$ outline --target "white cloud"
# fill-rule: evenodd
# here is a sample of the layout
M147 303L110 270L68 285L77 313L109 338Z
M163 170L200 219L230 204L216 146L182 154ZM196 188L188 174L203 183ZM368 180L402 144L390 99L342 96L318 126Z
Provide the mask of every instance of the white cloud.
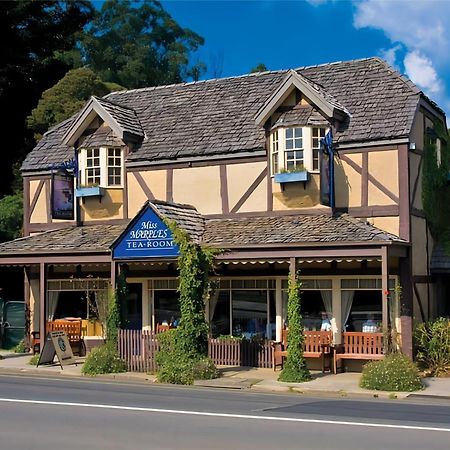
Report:
M389 64L397 70L401 70L400 69L396 61L397 61L397 54L402 48L401 44L397 44L391 48L387 49L381 49L379 53L381 58L388 62Z
M416 50L407 53L404 59L404 65L406 74L414 83L423 88L426 93L430 94L438 94L442 92L442 83L440 80L431 60Z
M434 57L449 59L450 37L450 29L445 22L450 16L450 3L438 0L418 0L410 1L388 0L383 1L377 0L365 0L353 3L355 7L354 24L356 28L370 27L382 30L392 42L401 42L410 48L421 50L425 53Z

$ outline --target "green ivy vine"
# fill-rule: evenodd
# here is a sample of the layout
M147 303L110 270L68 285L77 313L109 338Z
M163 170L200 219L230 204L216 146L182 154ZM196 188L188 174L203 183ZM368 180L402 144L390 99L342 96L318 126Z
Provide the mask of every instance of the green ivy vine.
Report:
M450 166L450 146L448 140L448 133L442 122L435 121L433 127L434 139L428 135L426 141L423 159L422 190L423 209L432 235L435 240L443 244L445 251L450 255L450 202L448 201L450 192L448 184L448 177ZM441 143L441 163L438 165L436 139L439 139Z
M279 381L290 382L303 382L311 379L310 373L306 366L306 362L303 355L304 339L301 311L301 283L299 274L296 274L295 279L288 278L288 297L287 312L289 329L288 334L287 358L279 377Z

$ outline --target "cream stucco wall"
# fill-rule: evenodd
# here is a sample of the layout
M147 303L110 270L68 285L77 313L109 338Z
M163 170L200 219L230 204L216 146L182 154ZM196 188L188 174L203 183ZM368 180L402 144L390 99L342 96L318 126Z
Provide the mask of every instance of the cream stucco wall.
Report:
M356 171L346 162L339 159L335 160L335 175L336 207L357 207L361 206L361 175ZM362 167L362 156L359 152L354 154L347 154L346 157L348 158L360 167Z
M220 171L219 166L204 167L175 169L173 172L173 201L177 203L190 204L196 207L201 214L220 214L222 211L222 206L220 192Z
M231 164L227 166L227 177L228 197L229 209L232 210L233 208L256 179L267 167L265 160L260 162L237 164ZM267 178L265 178L242 206L239 210L240 212L263 211L267 211Z
M30 219L30 223L47 223L47 207L46 188L44 184L39 195L37 202L33 211ZM39 180L30 180L30 202L32 202L37 190L39 184Z
M418 111L415 116L412 128L410 135L410 142L415 144L417 150L423 150L424 145L424 116L422 112Z
M105 194L100 198L94 197L86 198L81 201L82 217L84 216L84 221L92 221L110 219L119 219L123 218L123 189L105 189Z
M410 172L410 187L411 199L412 197L417 177L417 174L419 175L414 201L412 206L420 210L422 210L423 205L422 200L422 169L419 174L418 173L421 160L423 156L410 152L409 156Z
M368 222L376 227L381 229L389 233L399 236L399 217L372 217L368 218Z
M129 172L127 177L128 185L128 214L130 218L134 217L147 200L147 196L140 186L135 176L134 172ZM155 170L153 171L143 171L139 172L144 181L151 191L156 199L161 200L166 200L166 194L167 170Z
M393 150L391 151L370 152L368 155L368 166L369 174L392 193L398 197L399 193L398 162L398 150ZM393 200L386 195L369 180L368 193L368 205L388 205L395 204Z
M310 179L304 186L303 182L291 183L285 183L284 186L272 180L273 202L273 210L282 210L306 208L320 206L320 178L319 174L310 174Z

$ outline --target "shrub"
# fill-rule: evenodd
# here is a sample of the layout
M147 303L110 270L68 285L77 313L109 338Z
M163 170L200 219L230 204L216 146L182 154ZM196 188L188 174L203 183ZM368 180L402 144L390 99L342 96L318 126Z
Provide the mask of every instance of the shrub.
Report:
M13 348L14 353L26 353L28 352L28 348L26 347L24 339L23 339Z
M158 339L160 348L156 356L156 361L159 367L157 378L159 382L188 385L192 384L195 379L212 379L218 377L218 371L213 362L208 358L204 356L191 353L186 353L179 350L179 346L180 334L178 329L174 329L158 334Z
M428 371L430 375L437 376L445 376L450 374L450 320L445 318L439 318L435 321L420 324L416 327L414 335L415 339L417 353L416 358L420 365Z
M399 353L395 353L387 356L382 360L370 362L363 368L360 386L367 389L390 391L407 391L409 392L423 389L423 385L420 378L416 365L406 356Z
M33 365L36 366L38 364L40 356L40 354L37 354L33 355L30 359L28 363L29 365Z
M88 355L82 369L82 374L87 375L94 376L99 374L118 373L127 371L125 362L121 360L115 347L112 343L107 343L92 350Z

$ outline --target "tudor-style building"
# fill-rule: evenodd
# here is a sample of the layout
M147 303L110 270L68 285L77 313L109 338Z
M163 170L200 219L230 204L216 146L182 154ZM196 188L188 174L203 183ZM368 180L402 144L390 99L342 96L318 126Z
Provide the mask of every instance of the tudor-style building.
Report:
M89 318L88 296L102 295L121 270L126 272L129 293L125 311L128 328L154 329L158 323L175 321L179 314L176 289L176 247L164 220L173 220L197 242L224 249L215 262L217 284L206 306L212 334L257 335L279 340L286 317L286 287L289 274L300 268L303 280L303 312L305 329L320 329L322 310L331 316L334 343L340 343L343 329L362 330L362 323L371 316L383 328L394 322L401 336L403 351L412 354L412 320L425 320L441 311L429 270L433 244L422 209L421 174L426 130L436 121L446 122L444 112L407 79L377 57L290 70L118 92L99 98L92 97L79 113L48 131L23 163L24 197L24 238L0 245L0 264L25 266L25 298L31 310L31 330L45 329L45 322L66 316ZM74 218L56 219L51 194L58 166L76 156ZM319 142L331 130L333 135L334 207L330 207L330 165L324 164ZM72 191L68 185L57 194L71 217Z

